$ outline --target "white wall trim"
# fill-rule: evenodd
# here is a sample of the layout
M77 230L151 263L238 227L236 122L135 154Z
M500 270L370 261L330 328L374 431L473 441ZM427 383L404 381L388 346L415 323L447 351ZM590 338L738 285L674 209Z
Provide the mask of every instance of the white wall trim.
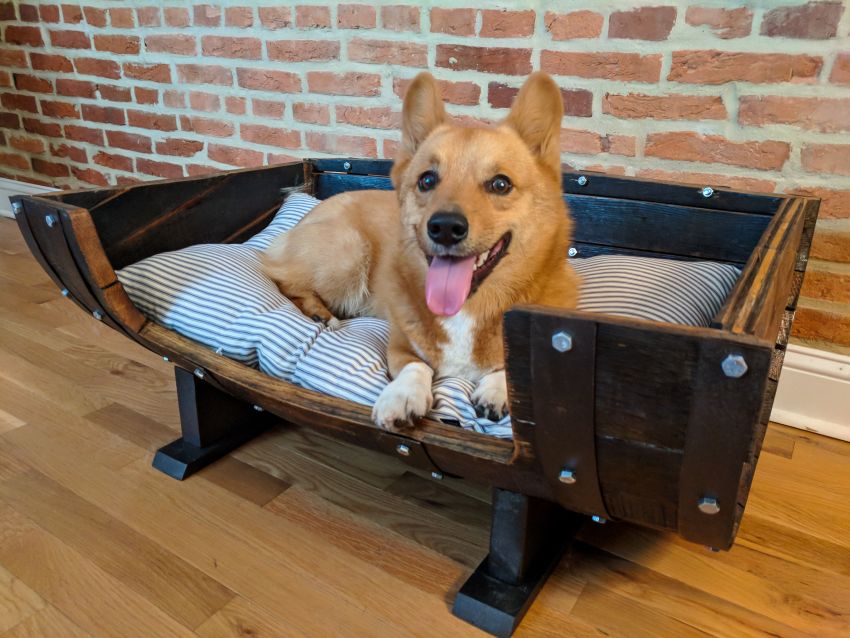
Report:
M7 217L13 217L9 197L13 195L28 194L39 194L58 190L54 188L0 177L0 216Z
M850 356L815 349L790 343L787 350L771 416L772 421L850 442Z

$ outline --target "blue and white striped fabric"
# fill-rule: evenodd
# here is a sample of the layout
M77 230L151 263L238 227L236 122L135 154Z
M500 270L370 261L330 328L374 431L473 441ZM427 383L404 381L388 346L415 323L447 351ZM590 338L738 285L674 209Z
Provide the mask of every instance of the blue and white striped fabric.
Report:
M371 317L342 321L340 326L332 330L305 317L260 270L260 254L279 234L292 229L319 201L301 192L289 196L268 227L242 245L199 245L150 257L116 273L134 303L147 317L228 357L298 385L361 404L372 405L389 380L386 365L387 323ZM690 325L708 325L741 272L731 266L707 262L686 262L623 256L599 256L570 260L583 279L580 309ZM459 378L436 379L431 417L505 439L512 435L509 416L497 422L477 417L471 400L474 384Z

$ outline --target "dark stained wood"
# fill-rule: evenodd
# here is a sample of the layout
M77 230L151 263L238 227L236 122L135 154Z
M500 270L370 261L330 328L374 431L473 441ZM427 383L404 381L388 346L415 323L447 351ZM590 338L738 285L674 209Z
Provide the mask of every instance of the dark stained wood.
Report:
M307 165L311 166L313 171L318 173L325 172L330 172L345 173L355 175L365 175L388 176L393 163L391 160L379 160L348 158L322 158L320 159L310 159L306 161Z
M354 190L376 189L381 190L392 190L393 186L389 178L378 176L346 174L328 173L314 173L314 195L320 199L326 199L337 194Z

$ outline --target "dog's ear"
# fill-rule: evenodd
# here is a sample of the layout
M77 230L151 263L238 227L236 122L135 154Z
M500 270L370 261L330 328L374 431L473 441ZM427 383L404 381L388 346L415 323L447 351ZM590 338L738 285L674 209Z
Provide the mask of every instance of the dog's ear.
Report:
M398 154L395 160L391 175L394 186L398 189L398 181L402 173L419 146L434 129L448 120L437 82L429 72L421 72L411 83L404 98L402 118L402 139Z
M547 165L553 168L560 175L560 139L561 123L564 111L562 98L559 88L549 75L537 71L529 77L520 90L504 123L516 131L532 151L536 155Z

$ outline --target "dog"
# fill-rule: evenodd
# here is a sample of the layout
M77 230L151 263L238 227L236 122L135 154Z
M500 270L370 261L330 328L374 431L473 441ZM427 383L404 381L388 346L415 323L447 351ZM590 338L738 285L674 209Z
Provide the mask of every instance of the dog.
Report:
M459 376L477 384L472 397L479 415L497 420L507 413L508 403L502 336L502 315L515 304L535 304L572 309L577 303L579 278L565 260L572 228L561 190L560 134L563 107L560 89L547 74L535 73L523 84L505 121L491 128L462 127L451 121L445 110L436 80L425 71L414 79L405 95L402 117L402 141L390 175L395 191L352 191L328 198L266 250L263 261L266 273L304 314L335 327L339 317L376 316L389 321L388 367L392 379L375 402L372 415L378 425L390 431L408 427L430 410L433 401L431 387L434 376Z

